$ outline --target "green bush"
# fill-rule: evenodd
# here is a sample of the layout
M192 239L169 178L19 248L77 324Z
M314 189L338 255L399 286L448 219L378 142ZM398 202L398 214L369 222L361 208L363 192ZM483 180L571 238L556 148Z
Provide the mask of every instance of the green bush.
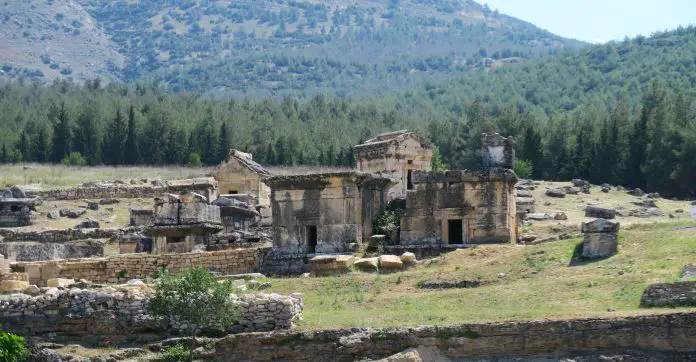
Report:
M516 161L514 170L518 177L524 179L529 179L532 177L533 171L533 165L531 161L521 159Z
M25 340L23 337L10 333L0 331L0 361L7 362L18 362L26 360L28 353Z
M61 160L61 164L65 165L66 166L84 166L87 164L87 160L83 157L81 153L77 152L73 152Z
M184 345L180 344L176 344L175 346L167 347L164 351L163 357L162 358L164 362L185 362L189 360L189 351Z
M197 153L193 152L195 153L191 153L188 158L187 165L190 167L199 167L202 165L201 156Z

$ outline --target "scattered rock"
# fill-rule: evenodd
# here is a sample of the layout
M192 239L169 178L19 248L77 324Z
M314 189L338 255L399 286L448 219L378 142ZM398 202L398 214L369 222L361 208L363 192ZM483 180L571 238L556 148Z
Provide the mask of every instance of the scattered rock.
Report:
M612 307L608 307L610 308L607 308L607 312L615 312L616 310L616 309Z
M550 202L546 201L545 203L544 201L544 206L550 206L553 204Z
M696 278L696 264L689 264L684 266L682 270L681 279L684 280L692 278Z
M578 188L574 187L570 187L565 189L566 194L572 195L576 195L580 193L582 190Z
M18 199L22 199L26 198L26 194L25 194L24 190L17 186L12 186L10 189L11 194L12 192L12 197Z
M416 256L414 253L408 252L404 252L400 257L401 261L405 264L412 264L416 262Z
M87 203L87 209L92 210L99 210L100 205L98 202L92 201L86 201L88 200L84 201Z
M643 200L633 201L632 204L646 208L656 208L657 206L654 200L650 199L641 199Z
M604 193L608 193L611 189L608 187L602 186L601 191Z
M377 257L373 257L371 258L361 258L356 261L355 261L353 265L357 268L362 271L369 272L373 272L378 270L379 268L379 258Z
M549 220L553 218L553 215L552 215L548 213L530 213L525 215L525 219L539 221Z
M653 199L657 199L661 198L660 194L658 193L648 193L647 196L648 198Z
M40 292L41 292L39 287L35 285L31 285L25 289L24 290L23 292L26 294L34 296L40 294Z
M86 219L75 225L74 229L91 229L100 228L100 225L98 221L90 219Z
M506 273L502 273L502 272L498 274L498 278L500 279L504 279L506 275L504 274Z
M525 234L520 237L520 241L524 243L528 243L532 242L538 238L538 236L531 234Z
M656 217L660 217L665 216L663 212L660 210L656 208L639 208L631 210L628 214L628 216L643 218Z
M674 211L675 213L680 214L684 213L684 210L682 209L678 209Z
M559 189L548 189L550 190L546 190L545 195L550 197L559 198L565 198L566 194L567 193L563 190Z
M12 191L8 188L4 188L6 189L0 189L0 198L4 199L5 198L13 198Z
M589 217L607 219L614 219L616 215L616 209L603 208L594 206L588 206L585 210L585 217Z
M449 289L470 288L474 288L493 283L495 281L485 280L478 280L444 280L422 281L417 284L418 288L423 289Z
M424 360L418 350L411 348L399 353L395 354L383 359L377 360L374 362L423 362Z
M52 210L47 213L47 217L50 219L54 219L52 220L59 219L61 216L60 211L56 210Z
M642 189L638 188L636 188L627 192L629 193L627 194L634 196L641 197L646 194L645 193Z
M65 209L61 209L59 213L61 217L66 217L75 219L85 214L87 210L83 208L70 209L64 208Z
M116 199L111 198L107 198L105 199L101 199L99 202L100 205L109 205L118 204L120 201Z
M27 361L42 362L59 362L63 361L60 355L54 350L46 348L32 348L28 357Z
M553 219L561 221L568 220L568 219L567 215L563 212L558 212L553 215Z
M581 231L584 233L617 233L620 227L620 223L611 221L604 219L597 219L593 221L585 223L584 221L582 224Z
M51 279L47 280L47 286L50 287L67 287L75 283L74 279L56 278Z

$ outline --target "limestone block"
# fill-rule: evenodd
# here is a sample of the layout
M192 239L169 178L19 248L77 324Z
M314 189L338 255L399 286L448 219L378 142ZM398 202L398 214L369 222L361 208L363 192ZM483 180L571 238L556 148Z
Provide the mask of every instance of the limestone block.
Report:
M405 264L415 263L416 261L416 256L414 253L408 252L404 252L400 257L401 261Z
M614 233L586 233L583 244L583 257L593 259L607 257L616 254L618 250L618 244L617 235Z
M50 287L66 287L75 283L74 279L54 278L47 280L47 286Z
M585 210L585 217L590 217L608 219L614 219L616 215L616 210L614 209L597 207L593 206L588 206Z
M29 281L29 278L27 273L5 273L7 274L3 274L1 279L3 280L24 281Z
M46 280L57 278L60 276L60 271L62 270L62 266L58 262L54 261L49 261L41 267L41 280L48 281Z
M418 350L412 348L388 357L383 359L378 360L375 362L423 362L424 360L420 354Z
M566 194L567 193L563 190L559 189L550 189L545 192L545 194L546 196L558 198L565 198Z
M0 283L0 293L10 293L21 292L25 290L25 289L29 287L29 281L13 280L2 280Z
M403 267L403 263L398 256L390 255L383 255L379 257L379 268L382 270L398 270Z
M40 294L40 289L35 285L30 285L30 286L26 288L23 292L26 294L31 295L36 295Z
M378 270L379 266L379 258L377 257L374 257L370 258L361 258L356 260L353 265L357 268L362 271L369 272L373 272Z
M620 227L620 223L607 220L603 219L596 219L595 221L584 223L583 221L581 229L583 233L614 233L618 232Z

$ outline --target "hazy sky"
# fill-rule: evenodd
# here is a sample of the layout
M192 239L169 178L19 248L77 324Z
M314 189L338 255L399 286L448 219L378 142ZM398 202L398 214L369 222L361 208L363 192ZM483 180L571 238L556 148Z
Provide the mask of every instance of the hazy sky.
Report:
M622 39L626 36L633 37L641 34L647 36L655 31L675 28L681 25L696 24L696 0L476 0L482 3L487 3L492 10L498 9L502 13L530 22L541 28L562 36L590 42L596 42Z

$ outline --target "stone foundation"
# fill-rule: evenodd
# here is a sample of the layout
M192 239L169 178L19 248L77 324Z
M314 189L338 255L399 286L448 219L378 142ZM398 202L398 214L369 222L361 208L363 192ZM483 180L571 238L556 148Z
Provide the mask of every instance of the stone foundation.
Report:
M47 243L25 242L18 242L0 243L0 254L7 255L9 259L22 262L46 261L51 260L77 258L81 258L100 257L104 255L104 244L99 241L91 241L63 243Z
M191 191L205 196L210 199L214 200L217 196L217 185L208 179L195 180L185 180L167 181L165 185L161 186L128 185L124 184L110 184L102 186L85 186L66 189L32 190L27 191L26 195L30 197L38 197L45 201L73 200L92 199L120 199L153 198L163 196L168 193L180 193L184 191Z
M153 319L145 310L152 289L143 284L132 284L99 289L67 289L49 288L39 295L33 297L23 294L16 294L7 300L0 300L0 319L11 332L23 335L39 336L52 333L58 338L82 339L83 342L91 341L102 342L104 338L112 339L115 343L143 339L154 332L160 334L166 333L166 330L176 332L177 328L162 321ZM301 319L303 307L301 294L286 296L275 294L250 294L241 296L239 301L240 311L238 322L230 331L234 333L270 331L292 328L295 322Z
M145 278L154 276L161 270L166 269L171 273L176 274L193 267L202 267L214 272L226 275L252 272L257 271L268 248L264 247L254 247L212 252L173 254L134 254L92 259L81 259L41 262L22 262L12 263L12 269L17 270L23 270L28 273L31 284L45 285L46 281L51 278L84 279L97 283L116 283L135 278Z
M210 356L216 361L349 361L384 358L408 349L421 346L435 348L448 358L460 360L501 360L547 356L559 356L570 353L604 350L633 349L670 353L679 352L696 352L696 312L623 318L530 321L446 326L425 326L409 328L387 328L383 329L361 328L326 330L306 332L280 332L231 335L217 341Z

